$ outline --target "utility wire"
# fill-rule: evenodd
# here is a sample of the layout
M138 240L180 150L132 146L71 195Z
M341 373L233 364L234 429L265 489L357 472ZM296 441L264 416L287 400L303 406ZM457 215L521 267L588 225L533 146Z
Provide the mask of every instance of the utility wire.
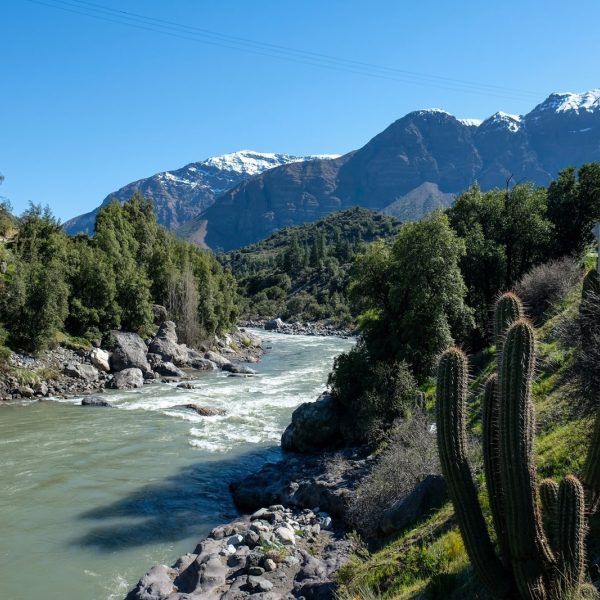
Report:
M182 39L237 50L247 51L255 54L302 64L399 82L432 86L455 91L523 99L529 97L540 97L539 93L486 84L476 83L434 75L429 75L301 50L256 41L220 33L205 29L107 7L84 0L27 0L32 3L76 14Z

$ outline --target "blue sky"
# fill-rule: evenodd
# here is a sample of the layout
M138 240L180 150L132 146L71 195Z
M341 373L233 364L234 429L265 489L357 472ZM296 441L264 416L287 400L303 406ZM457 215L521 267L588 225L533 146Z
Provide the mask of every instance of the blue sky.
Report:
M62 220L92 209L110 192L131 181L214 155L246 148L299 154L345 152L359 147L392 122L413 109L441 107L460 117L486 117L498 110L524 114L553 91L583 91L600 86L598 35L600 2L583 0L575 4L555 1L488 2L308 0L302 2L221 0L89 0L87 5L80 0L3 0L0 18L0 171L5 177L0 194L9 198L18 214L32 201L49 205ZM133 13L158 20L131 27ZM252 52L248 40L279 47ZM322 55L355 62L331 62ZM93 12L110 20L78 14ZM289 49L320 55L292 54ZM238 41L216 35L244 38Z

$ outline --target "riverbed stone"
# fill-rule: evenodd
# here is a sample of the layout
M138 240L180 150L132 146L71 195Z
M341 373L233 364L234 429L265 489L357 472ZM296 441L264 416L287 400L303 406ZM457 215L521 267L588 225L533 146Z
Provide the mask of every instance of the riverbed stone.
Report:
M63 370L63 372L66 376L82 379L88 382L94 382L98 380L99 376L98 370L91 365L80 363L68 363Z
M129 389L142 388L144 381L143 371L138 368L127 368L115 373L112 384L115 389Z
M202 416L208 417L213 416L222 416L226 415L226 411L223 409L212 407L208 407L193 403L188 404L177 405L172 408L188 409L193 411Z
M222 370L235 374L252 375L256 374L256 371L253 369L244 365L240 365L231 363L223 364Z
M295 409L292 415L292 421L285 430L281 440L283 450L305 453L316 453L326 449L335 447L340 444L341 433L339 427L339 417L333 396L326 392L321 395L317 401L304 403Z
M108 352L100 348L93 348L90 353L89 356L90 361L94 367L96 367L99 371L108 372L110 371L110 356Z
M81 402L81 406L104 407L114 407L111 403L105 399L99 396L89 396L83 398Z
M231 364L231 361L220 354L216 352L212 351L205 352L204 358L207 359L216 365L217 367L222 369L226 365Z
M189 363L189 349L183 344L179 344L176 329L176 324L172 321L166 321L161 324L157 333L150 343L149 350L152 353L158 354L164 362L171 362L178 366L187 366Z
M185 376L185 373L171 362L160 362L154 369L158 374L163 376L180 378Z
M131 332L111 331L110 336L114 348L110 358L110 365L112 370L116 372L131 368L136 368L144 372L150 371L151 369L146 357L148 350L147 346L139 335Z

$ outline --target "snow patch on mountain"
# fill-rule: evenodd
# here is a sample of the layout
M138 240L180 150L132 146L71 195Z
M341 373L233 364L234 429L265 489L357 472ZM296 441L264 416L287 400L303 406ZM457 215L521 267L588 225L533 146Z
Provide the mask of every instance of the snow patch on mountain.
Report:
M471 127L477 127L483 123L483 119L465 118L459 118L458 121L462 123L464 125Z
M268 169L290 163L318 159L336 158L341 155L319 155L297 156L288 154L274 153L263 153L250 150L240 151L209 158L199 163L199 167L204 166L216 168L222 171L231 171L250 176L257 175Z
M507 129L509 132L514 133L518 131L522 128L522 117L519 115L511 114L499 111L484 121L485 128L498 128Z
M568 92L564 93L553 93L542 103L535 108L533 112L552 111L558 113L574 112L579 113L582 111L590 112L594 112L600 109L600 89L594 89L580 94Z

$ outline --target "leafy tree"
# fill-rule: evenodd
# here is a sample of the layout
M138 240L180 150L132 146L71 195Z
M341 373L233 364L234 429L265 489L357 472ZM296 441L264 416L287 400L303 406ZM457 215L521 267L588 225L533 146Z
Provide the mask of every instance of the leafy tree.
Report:
M600 220L600 163L591 163L582 166L577 174L575 168L570 167L560 172L559 177L551 183L548 189L548 216L555 228L555 233L552 250L555 257L574 254L580 254L593 241L592 228L594 224Z
M552 225L546 217L546 194L544 188L535 188L530 185L519 185L509 191L496 190L483 193L476 184L458 197L453 207L448 210L448 216L452 227L464 242L466 250L460 261L461 270L468 289L468 303L474 309L478 330L476 345L480 345L486 337L489 312L498 293L512 287L533 266L543 261L547 255L551 237Z

